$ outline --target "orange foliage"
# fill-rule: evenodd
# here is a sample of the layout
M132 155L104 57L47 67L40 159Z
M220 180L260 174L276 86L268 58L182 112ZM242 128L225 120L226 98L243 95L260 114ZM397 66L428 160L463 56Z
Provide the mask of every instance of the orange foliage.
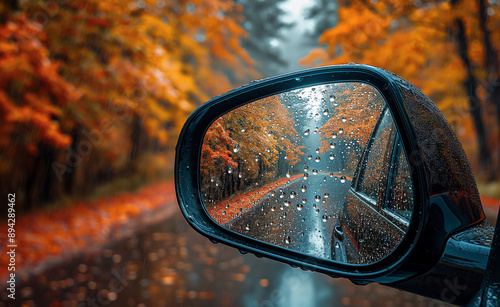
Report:
M10 146L12 138L16 136L16 141L22 149L35 153L38 142L44 142L56 148L64 148L70 145L72 139L61 130L59 119L62 114L62 108L69 103L75 102L80 98L80 94L75 87L60 77L58 71L60 65L48 58L49 51L44 45L47 38L42 28L28 20L25 15L19 15L14 17L4 25L0 25L0 110L0 117L3 123L0 128L0 148ZM23 129L27 133L20 137L14 133Z
M315 49L300 61L303 65L326 64L342 64L350 62L363 63L381 67L402 76L418 87L437 104L457 130L463 130L463 118L468 116L468 97L462 85L466 77L465 70L457 52L456 42L449 35L454 26L455 18L460 17L466 24L467 37L470 41L470 56L476 67L482 70L483 53L481 35L478 35L477 1L459 1L454 5L445 1L423 1L418 3L408 0L374 1L356 0L354 1L339 1L339 21L336 27L324 31L318 42L325 47ZM500 25L500 14L491 14L490 31L498 36ZM491 11L499 11L498 6L491 6Z

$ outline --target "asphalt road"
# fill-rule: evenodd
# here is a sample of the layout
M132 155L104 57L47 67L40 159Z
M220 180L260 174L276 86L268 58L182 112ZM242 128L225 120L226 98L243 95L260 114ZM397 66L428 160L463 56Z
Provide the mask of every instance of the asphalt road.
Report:
M17 297L15 301L7 301L5 289L0 289L0 306L134 306L138 307L155 306L230 306L266 307L323 306L447 306L441 303L375 284L356 286L345 279L334 279L318 273L303 271L275 261L256 257L250 254L242 255L237 250L218 244L214 244L190 228L177 209L171 216L156 224L147 226L127 238L114 242L112 237L108 246L94 248L78 256L64 260L43 271L23 274L17 282ZM166 206L178 206L173 202Z
M336 224L350 185L350 181L341 182L340 178L324 173L319 173L315 175L311 174L307 179L299 178L267 194L255 205L250 209L244 212L240 216L225 224L227 228L256 239L305 253L309 255L331 260L331 236L333 228Z

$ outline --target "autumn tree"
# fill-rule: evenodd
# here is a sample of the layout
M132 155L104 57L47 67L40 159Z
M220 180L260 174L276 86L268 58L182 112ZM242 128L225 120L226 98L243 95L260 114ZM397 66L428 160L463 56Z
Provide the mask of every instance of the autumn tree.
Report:
M240 39L247 34L236 22L242 10L231 1L222 0L200 1L117 1L77 0L73 1L8 1L0 4L0 60L2 64L0 78L0 104L3 109L2 118L5 123L0 136L1 174L1 189L5 191L18 191L19 206L28 208L65 194L85 194L98 184L116 177L136 173L140 168L157 169L165 166L172 155L175 139L187 115L201 102L232 87L231 81L225 74L228 69L234 69L231 79L239 83L256 74L251 67L253 61L240 45Z
M234 110L224 115L212 124L206 133L203 142L201 161L202 188L212 201L217 201L244 191L256 182L260 186L269 182L285 176L287 166L294 165L299 162L303 147L298 142L297 133L294 128L294 120L290 118L290 113L277 96L270 96ZM285 163L285 167L279 167Z
M498 141L492 141L492 136L498 133L498 126L484 124L491 119L482 109L491 107L484 103L487 95L492 101L496 91L490 80L495 80L498 70L494 63L498 50L491 43L493 36L497 35L498 21L498 6L481 1L404 1L400 0L372 1L358 0L356 1L339 1L338 25L325 31L319 41L325 47L313 49L308 56L301 61L304 65L325 64L338 64L352 62L365 63L384 68L400 75L416 85L437 104L450 121L467 147L471 138L471 130L475 131L477 143L476 160L486 170L489 162L491 144L498 145ZM489 82L483 76L488 76Z

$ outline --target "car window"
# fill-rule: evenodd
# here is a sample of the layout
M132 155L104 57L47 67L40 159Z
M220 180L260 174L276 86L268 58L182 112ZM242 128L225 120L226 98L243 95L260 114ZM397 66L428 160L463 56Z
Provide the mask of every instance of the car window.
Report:
M389 201L386 203L385 208L398 215L408 220L410 219L414 202L411 173L405 152L400 144L398 144L398 148L399 152L393 191L391 196L389 197Z
M394 123L388 110L385 110L380 121L376 131L372 136L369 146L369 150L365 153L365 157L362 166L357 184L357 191L363 194L370 199L373 204L377 203L381 188L384 186L386 176L389 165L389 160L392 149L392 145L394 141L395 131Z

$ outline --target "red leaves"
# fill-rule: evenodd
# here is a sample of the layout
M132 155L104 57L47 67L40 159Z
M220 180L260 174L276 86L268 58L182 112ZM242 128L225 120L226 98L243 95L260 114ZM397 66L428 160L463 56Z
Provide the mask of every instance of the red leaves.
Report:
M79 99L79 94L73 86L61 78L58 73L58 65L48 58L49 53L42 43L47 37L40 27L27 20L25 16L21 15L14 18L5 25L0 26L0 107L3 112L2 119L5 124L0 130L0 138L7 139L11 138L11 133L24 127L33 128L35 132L31 138L18 140L25 143L23 148L31 148L41 141L57 148L63 148L70 145L71 139L61 131L58 122L54 120L61 115L60 105ZM0 144L7 144L10 142L3 140Z
M124 228L131 230L145 223L150 219L162 215L158 213L162 206L169 206L175 204L174 182L164 182L148 186L133 194L122 194L89 202L77 202L69 206L51 211L39 212L18 219L15 228L19 247L16 251L17 268L24 270L34 266L47 259L67 256L77 252L82 248L99 246L107 243L112 239L116 239L122 235L120 229ZM4 278L7 274L8 255L3 252L0 256L0 280ZM1 231L0 236L0 242L7 242L7 231ZM7 224L2 222L0 229L7 230Z

